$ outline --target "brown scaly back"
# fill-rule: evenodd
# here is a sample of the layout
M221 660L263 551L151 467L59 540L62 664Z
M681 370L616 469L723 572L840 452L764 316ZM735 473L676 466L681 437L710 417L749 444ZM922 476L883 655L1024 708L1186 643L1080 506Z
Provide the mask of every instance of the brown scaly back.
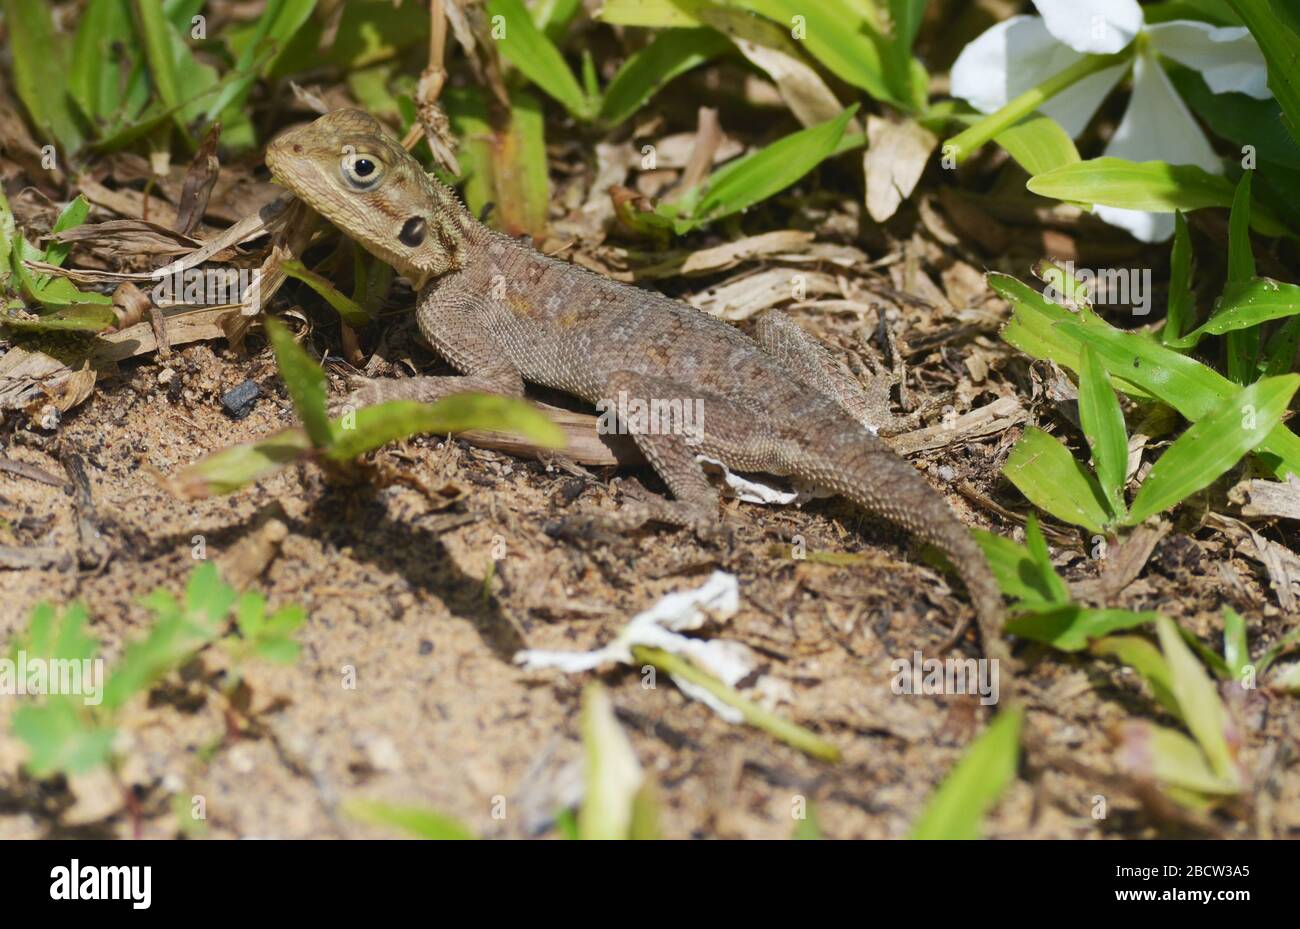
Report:
M332 111L310 124L290 130L270 143L265 160L278 181L382 260L394 266L418 290L430 279L461 268L469 215L453 192L425 173L421 165L370 115L352 108Z

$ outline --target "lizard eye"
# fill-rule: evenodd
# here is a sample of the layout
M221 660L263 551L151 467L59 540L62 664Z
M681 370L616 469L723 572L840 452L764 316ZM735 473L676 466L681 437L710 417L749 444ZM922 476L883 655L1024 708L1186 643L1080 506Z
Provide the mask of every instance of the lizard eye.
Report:
M349 153L344 156L340 164L340 172L346 183L354 189L363 191L374 189L384 177L385 172L383 163L374 158Z

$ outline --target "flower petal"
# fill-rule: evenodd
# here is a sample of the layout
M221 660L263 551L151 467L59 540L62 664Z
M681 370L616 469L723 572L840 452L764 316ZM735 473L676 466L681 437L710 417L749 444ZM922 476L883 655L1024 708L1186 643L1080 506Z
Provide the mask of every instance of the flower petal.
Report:
M1104 155L1137 162L1159 160L1174 164L1192 164L1217 174L1222 172L1221 162L1152 53L1145 50L1134 62L1134 86L1129 106L1106 149ZM1135 238L1145 242L1167 241L1174 229L1173 214L1142 212L1098 205L1095 213L1104 221L1128 230Z
M1034 0L1035 5L1043 17L1048 31L1059 41L1080 53L1107 54L1117 52L1126 47L1143 28L1143 14L1136 0Z
M1041 17L1015 16L988 29L965 48L951 69L951 94L966 100L981 112L992 113L1017 96L1079 61L1082 56L1059 42L1049 33ZM1106 96L1126 72L1128 65L1122 64L1084 78L1047 102L1040 110L1061 124L1072 138L1080 135Z
M1155 243L1167 241L1173 234L1175 227L1175 216L1170 213L1154 213L1097 205L1094 210L1098 217L1109 224L1126 230L1140 241L1147 243Z
M1130 62L1123 63L1090 75L1079 81L1046 102L1039 108L1041 112L1058 122L1071 138L1077 138L1084 130L1104 100L1130 69Z
M1202 22L1180 20L1153 25L1147 29L1151 46L1159 53L1201 73L1210 89L1215 93L1242 92L1258 99L1268 99L1273 96L1267 85L1266 63L1260 49L1248 30L1242 27L1218 27Z
M1221 162L1187 107L1150 51L1146 49L1134 62L1133 90L1128 108L1105 150L1105 155L1135 161L1161 160L1173 164L1192 164L1216 174L1222 172Z

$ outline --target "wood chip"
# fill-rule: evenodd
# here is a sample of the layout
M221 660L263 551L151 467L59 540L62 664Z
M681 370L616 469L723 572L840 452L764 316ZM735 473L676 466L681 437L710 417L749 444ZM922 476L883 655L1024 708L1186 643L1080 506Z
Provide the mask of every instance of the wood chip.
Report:
M1240 505L1242 515L1249 517L1278 517L1290 519L1300 519L1300 478L1291 473L1284 482L1254 479L1241 482L1231 489L1228 496L1231 501Z

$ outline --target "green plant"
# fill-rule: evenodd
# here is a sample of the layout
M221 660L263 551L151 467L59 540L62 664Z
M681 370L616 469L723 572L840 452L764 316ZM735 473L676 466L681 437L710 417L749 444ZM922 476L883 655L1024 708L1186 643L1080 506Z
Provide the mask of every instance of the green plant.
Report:
M27 770L35 777L83 773L105 765L116 766L113 746L122 709L132 700L147 694L201 651L218 642L236 658L236 683L245 660L255 657L291 662L298 651L290 636L306 616L301 607L287 606L266 618L264 598L255 593L240 594L222 581L213 563L203 563L192 572L182 600L159 588L140 602L154 615L147 634L128 644L109 674L100 677L98 694L50 693L37 703L24 705L13 715L12 726L15 736L28 747ZM86 632L87 610L77 603L58 613L47 603L34 608L26 634L10 643L10 662L17 662L19 654L26 661L89 663L99 660L99 642ZM231 608L235 606L237 634L228 633Z
M331 420L326 411L326 386L324 372L278 321L268 318L266 328L286 387L304 426L283 430L265 439L222 450L184 469L172 484L179 494L196 497L232 492L295 461L316 456L341 465L391 441L419 433L445 434L478 429L519 433L541 446L558 447L564 443L563 433L548 418L525 402L504 397L469 393L450 396L431 405L403 400L363 408Z

